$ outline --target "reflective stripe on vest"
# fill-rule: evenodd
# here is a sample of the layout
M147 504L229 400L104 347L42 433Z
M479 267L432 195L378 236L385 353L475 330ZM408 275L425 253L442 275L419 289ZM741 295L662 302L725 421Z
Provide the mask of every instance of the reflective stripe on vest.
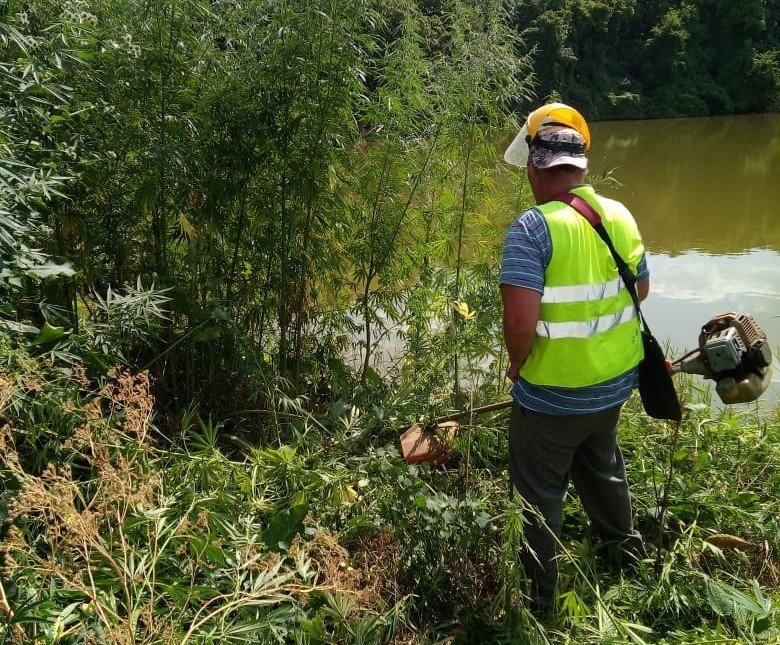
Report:
M538 336L555 339L568 338L584 338L608 331L620 324L632 319L636 316L635 306L632 304L615 313L582 322L554 322L538 321L536 331Z
M544 303L557 303L587 301L596 301L611 297L617 296L622 286L622 281L619 277L611 281L601 284L558 286L545 286L542 301Z

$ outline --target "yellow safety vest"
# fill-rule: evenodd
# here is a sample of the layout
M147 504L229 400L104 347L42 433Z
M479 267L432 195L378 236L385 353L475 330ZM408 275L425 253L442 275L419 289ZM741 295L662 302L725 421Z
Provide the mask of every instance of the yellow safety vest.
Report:
M530 354L520 370L520 375L531 384L574 388L598 384L620 375L637 365L644 357L638 320L630 294L620 278L613 258L606 245L584 217L563 202L553 201L538 207L547 222L551 238L552 255L545 272L545 282L535 339ZM645 247L631 213L620 203L596 194L590 185L581 185L570 191L586 200L601 217L602 222L616 249L635 275Z

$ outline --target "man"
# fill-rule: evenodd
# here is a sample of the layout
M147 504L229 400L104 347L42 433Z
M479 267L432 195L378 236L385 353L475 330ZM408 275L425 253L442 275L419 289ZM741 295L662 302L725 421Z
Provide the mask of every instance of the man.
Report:
M616 437L620 409L638 382L637 366L643 357L640 329L633 303L607 246L582 214L552 196L570 192L582 198L598 212L616 250L636 276L639 300L646 298L650 284L641 236L631 214L621 203L597 195L592 187L584 183L590 137L587 122L576 109L558 102L534 110L504 156L507 162L526 168L537 206L522 213L511 225L505 241L500 287L504 306L504 330L514 402L510 422L510 476L513 486L538 513L527 513L526 536L529 548L521 553L521 560L531 584L532 609L541 614L552 609L557 578L556 545L561 525L561 504L571 475L595 533L605 540L642 550L641 536L633 530L626 471Z

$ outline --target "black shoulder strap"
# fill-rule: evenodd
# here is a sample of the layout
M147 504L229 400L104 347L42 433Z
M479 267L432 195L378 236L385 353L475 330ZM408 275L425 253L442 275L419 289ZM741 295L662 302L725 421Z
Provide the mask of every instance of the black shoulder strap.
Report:
M639 318L645 330L649 332L649 328L641 312L636 287L636 277L616 250L609 235L603 225L600 216L587 201L571 192L554 194L550 200L560 201L570 206L588 221L607 246L613 257L619 273L627 288L635 306Z

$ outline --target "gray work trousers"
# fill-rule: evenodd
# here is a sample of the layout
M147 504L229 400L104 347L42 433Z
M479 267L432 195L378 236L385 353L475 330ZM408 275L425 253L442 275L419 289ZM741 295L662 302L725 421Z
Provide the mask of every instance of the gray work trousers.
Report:
M621 406L593 414L570 416L554 416L532 412L515 403L512 409L509 431L510 456L509 467L511 482L523 498L538 510L545 522L546 527L531 513L526 513L525 534L529 549L522 549L520 556L525 572L531 583L531 599L533 608L543 611L552 607L558 574L556 540L551 533L559 538L561 526L561 505L571 476L583 505L591 521L593 531L604 540L624 543L631 548L642 550L641 536L632 527L632 514L625 466L616 435Z

